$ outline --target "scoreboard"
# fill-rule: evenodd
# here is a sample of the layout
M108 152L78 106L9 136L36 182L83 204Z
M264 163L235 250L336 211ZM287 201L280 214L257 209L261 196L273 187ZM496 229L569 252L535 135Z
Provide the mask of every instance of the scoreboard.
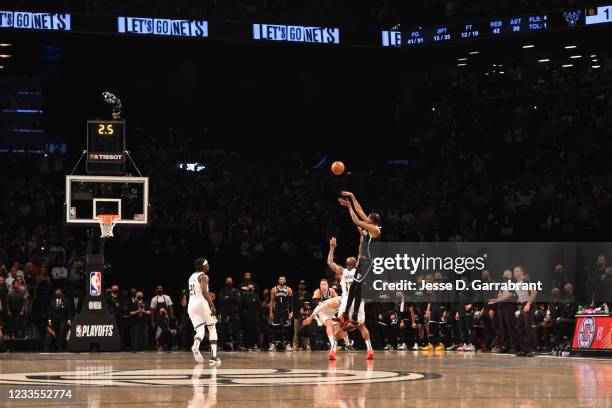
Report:
M107 121L95 120L87 121L87 161L86 165L88 174L119 174L124 172L125 168L125 121L121 120L111 120Z
M569 28L577 26L580 20L575 21L558 15L539 14L539 15L522 16L446 26L439 26L406 31L382 31L382 47L410 47L420 45L433 45L437 43L465 41L471 39L505 37L523 33L530 33L558 28Z

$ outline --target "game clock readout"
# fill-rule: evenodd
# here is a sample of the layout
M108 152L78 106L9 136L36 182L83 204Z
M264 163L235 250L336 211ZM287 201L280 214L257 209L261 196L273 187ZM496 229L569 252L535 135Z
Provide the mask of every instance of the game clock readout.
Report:
M120 124L112 123L97 122L91 124L93 134L101 136L112 136L120 133Z

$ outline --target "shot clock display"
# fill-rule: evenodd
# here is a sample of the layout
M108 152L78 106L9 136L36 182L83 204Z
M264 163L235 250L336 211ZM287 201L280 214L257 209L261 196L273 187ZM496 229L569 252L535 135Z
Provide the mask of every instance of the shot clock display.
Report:
M125 160L125 122L121 120L113 121L103 121L96 120L87 122L87 170L88 174L96 173L105 174L115 174L123 172Z

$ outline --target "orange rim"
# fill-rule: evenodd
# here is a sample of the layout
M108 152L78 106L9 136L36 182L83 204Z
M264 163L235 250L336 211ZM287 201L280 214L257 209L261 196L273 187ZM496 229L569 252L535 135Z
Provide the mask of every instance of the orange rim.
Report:
M100 214L96 216L96 217L101 220L103 224L108 225L112 224L112 223L120 218L119 215L113 214Z

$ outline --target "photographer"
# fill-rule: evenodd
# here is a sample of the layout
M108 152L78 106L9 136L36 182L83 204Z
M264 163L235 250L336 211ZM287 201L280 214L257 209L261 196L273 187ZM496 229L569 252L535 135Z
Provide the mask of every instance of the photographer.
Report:
M151 313L143 300L143 291L137 291L135 301L130 305L129 314L130 323L131 345L132 351L140 351L145 350L148 344L148 324Z
M318 324L315 320L304 326L303 323L312 313L312 308L310 302L304 302L303 306L300 308L297 320L299 323L299 328L297 332L298 344L304 344L304 350L312 350L310 349L319 350L319 329Z
M169 315L167 310L163 307L159 309L159 315L156 332L157 347L159 352L169 350L173 347L176 342L176 337L178 329L178 324L175 317Z

